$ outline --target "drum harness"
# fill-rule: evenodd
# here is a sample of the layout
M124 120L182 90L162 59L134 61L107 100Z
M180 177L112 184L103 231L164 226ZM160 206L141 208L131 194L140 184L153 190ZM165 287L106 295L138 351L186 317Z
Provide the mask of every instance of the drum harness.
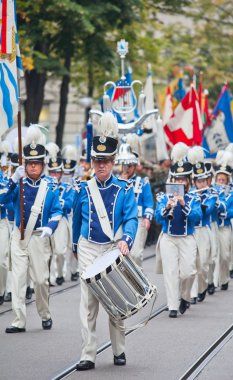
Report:
M112 230L106 209L102 198L95 178L93 177L91 180L87 181L88 187L93 200L93 204L94 204L101 227L103 231L110 239L114 246L120 239L121 228L119 228L116 234L120 237L118 239L114 238L113 230ZM157 290L156 288L155 295L149 315L143 321L133 326L126 328L121 326L117 323L111 317L111 323L116 327L122 331L128 332L126 331L136 330L145 326L146 326L150 319L157 296Z

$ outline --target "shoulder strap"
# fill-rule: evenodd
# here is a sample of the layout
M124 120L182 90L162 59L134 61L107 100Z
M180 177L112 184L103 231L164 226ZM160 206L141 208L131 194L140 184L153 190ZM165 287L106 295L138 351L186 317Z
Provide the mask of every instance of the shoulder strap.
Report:
M21 243L22 248L26 248L28 244L35 226L37 221L38 216L41 211L42 204L45 197L47 187L47 183L46 181L42 179L33 205L31 208L31 211L29 219L25 231L25 235L24 239Z
M113 240L113 232L111 227L110 224L107 212L102 198L98 187L95 178L90 179L92 180L87 181L87 182L93 201L99 220L102 229L105 234L109 237L112 242Z

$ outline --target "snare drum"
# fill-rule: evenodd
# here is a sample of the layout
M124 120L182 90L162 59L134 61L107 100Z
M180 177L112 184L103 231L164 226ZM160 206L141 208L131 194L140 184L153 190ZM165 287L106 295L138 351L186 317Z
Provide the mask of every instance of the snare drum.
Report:
M123 320L138 312L143 307L144 307L153 296L153 295L157 296L157 290L155 286L151 284L138 266L127 256L123 256L118 248L107 251L105 255L98 258L90 265L86 269L82 274L81 278L84 280L92 292L103 306L110 316L117 320Z

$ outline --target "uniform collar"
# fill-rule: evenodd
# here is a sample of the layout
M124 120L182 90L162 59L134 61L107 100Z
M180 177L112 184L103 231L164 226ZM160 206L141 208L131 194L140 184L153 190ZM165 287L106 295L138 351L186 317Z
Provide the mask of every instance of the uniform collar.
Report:
M102 187L107 187L111 182L113 178L113 176L114 175L110 174L109 178L103 182L100 181L96 175L95 176L96 180L99 186L100 185Z
M43 177L41 177L35 181L28 177L26 177L26 181L31 185L34 186L38 186L39 185L42 178Z

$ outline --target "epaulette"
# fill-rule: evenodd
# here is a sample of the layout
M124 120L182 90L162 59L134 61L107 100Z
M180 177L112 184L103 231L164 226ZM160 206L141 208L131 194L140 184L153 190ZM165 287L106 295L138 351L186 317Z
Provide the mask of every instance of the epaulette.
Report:
M160 192L156 194L156 199L157 201L161 201L165 195L163 192Z
M150 184L149 177L145 177L143 180L144 184Z
M81 180L79 179L75 179L74 182L74 189L79 193L81 190Z
M133 189L133 180L129 179L127 182L125 189L125 191L123 192L127 193L132 187Z

